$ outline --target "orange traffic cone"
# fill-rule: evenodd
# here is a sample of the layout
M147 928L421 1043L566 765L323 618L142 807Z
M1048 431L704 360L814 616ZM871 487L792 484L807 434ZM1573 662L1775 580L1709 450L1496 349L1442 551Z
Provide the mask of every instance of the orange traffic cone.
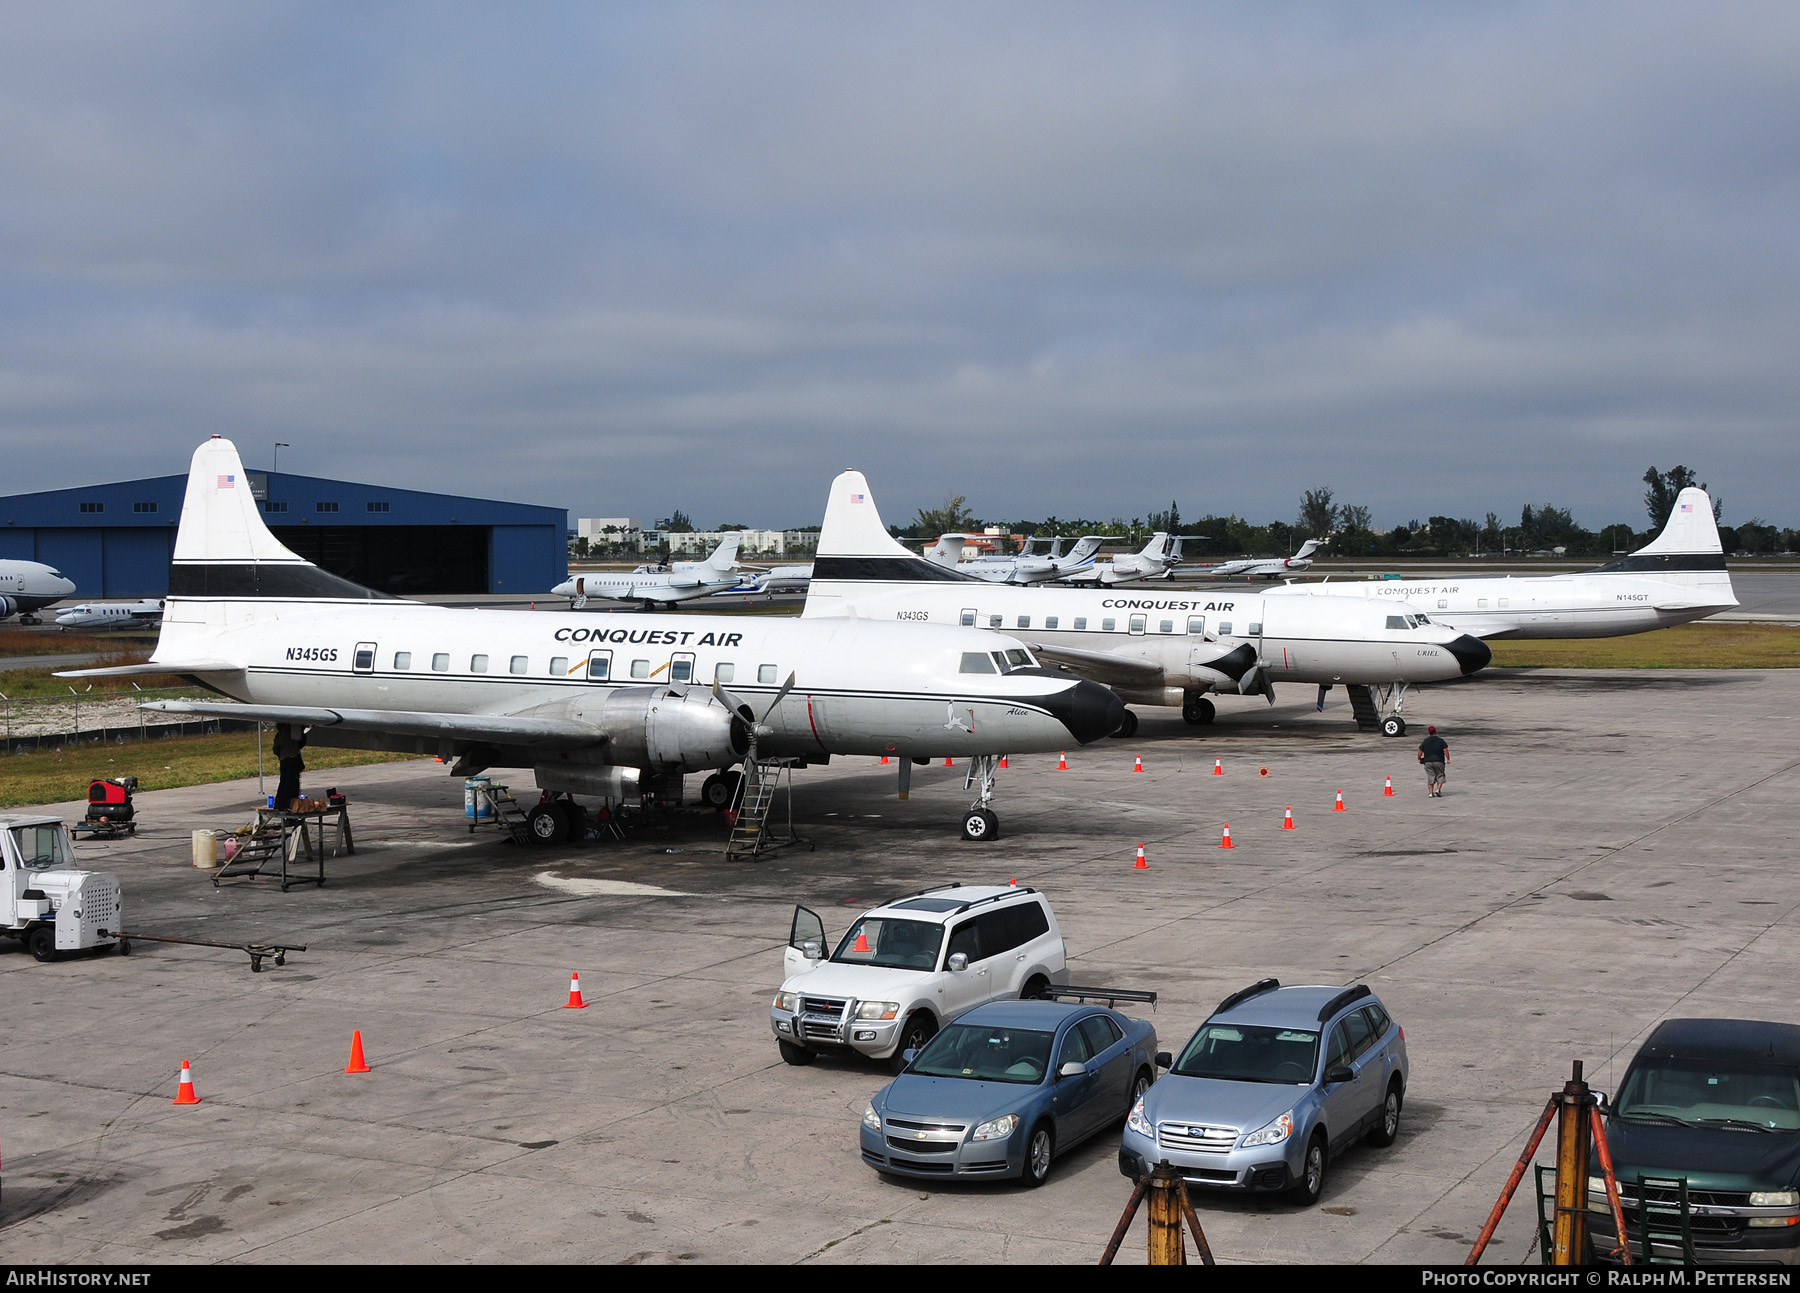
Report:
M1144 844L1140 841L1136 851L1136 859L1132 869L1148 869L1145 857L1145 851Z
M372 1071L365 1061L360 1030L353 1030L352 1046L349 1061L344 1071L350 1074L368 1073Z
M1142 773L1143 769L1140 755L1134 758L1134 768L1131 770L1135 773Z
M1343 799L1341 790L1336 791L1336 799L1334 805L1334 811L1339 812L1347 811Z
M853 948L853 952L866 954L872 951L867 941L865 933L859 930L857 938Z
M582 996L578 972L572 971L568 1000L563 1008L574 1009L586 1008L587 1004Z
M1066 758L1066 751L1062 751L1059 757L1059 763L1056 770L1068 770Z
M175 1105L196 1105L202 1102L195 1091L191 1074L190 1061L183 1059L178 1082L178 1093L171 1103Z
M952 757L946 756L943 766L946 767L950 767L954 766Z
M880 765L888 765L890 762L889 756L883 755L880 760Z
M1392 784L1391 776L1385 779L1383 797L1394 797L1395 793Z
M1291 806L1284 808L1284 819L1282 825L1282 829L1287 830L1292 830L1296 829L1292 817Z
M1223 834L1219 847L1223 849L1230 849L1235 847L1232 841L1229 825L1225 824L1223 828Z
M1217 776L1223 776L1222 759L1215 758L1215 766L1212 775Z
M1009 767L1006 756L1002 755L1000 761L999 768L1006 769Z

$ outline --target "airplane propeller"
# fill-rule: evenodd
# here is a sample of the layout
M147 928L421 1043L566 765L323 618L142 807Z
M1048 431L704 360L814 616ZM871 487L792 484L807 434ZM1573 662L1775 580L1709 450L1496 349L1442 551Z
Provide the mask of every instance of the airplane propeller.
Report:
M751 762L756 762L756 744L758 739L774 735L776 730L767 724L767 719L795 687L796 674L792 671L759 718L749 705L725 690L716 677L712 687L713 696L722 704L744 719L748 728L750 747L746 757Z
M1262 694L1271 706L1275 704L1275 697L1272 684L1267 673L1265 663L1259 658L1255 665L1238 680L1239 695Z

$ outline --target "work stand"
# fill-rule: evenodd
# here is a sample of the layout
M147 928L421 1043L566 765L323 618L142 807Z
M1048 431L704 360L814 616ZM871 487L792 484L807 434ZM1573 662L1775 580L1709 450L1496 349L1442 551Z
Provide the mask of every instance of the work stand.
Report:
M328 831L332 857L350 856L356 853L347 804L302 813L258 808L256 825L235 854L214 873L213 882L216 888L223 879L278 879L283 893L300 884L324 885Z

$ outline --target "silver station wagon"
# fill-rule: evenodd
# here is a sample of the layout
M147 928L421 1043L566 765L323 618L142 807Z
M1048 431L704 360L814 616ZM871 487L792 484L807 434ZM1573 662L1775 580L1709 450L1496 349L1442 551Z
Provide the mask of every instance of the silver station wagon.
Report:
M1266 979L1224 999L1172 1062L1165 1051L1156 1060L1171 1071L1145 1093L1129 1113L1118 1159L1122 1173L1136 1179L1164 1159L1181 1171L1189 1186L1256 1191L1288 1191L1303 1205L1319 1200L1330 1161L1362 1136L1375 1146L1389 1146L1397 1137L1408 1072L1403 1032L1368 987L1300 986L1282 988L1276 979Z

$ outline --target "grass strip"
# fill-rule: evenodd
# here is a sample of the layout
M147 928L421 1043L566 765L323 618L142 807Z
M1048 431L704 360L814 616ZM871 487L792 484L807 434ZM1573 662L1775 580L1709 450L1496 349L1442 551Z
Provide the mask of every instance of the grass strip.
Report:
M1502 640L1491 641L1494 667L1525 668L1687 669L1800 668L1800 629L1792 626L1702 621L1637 635L1594 639Z
M86 799L88 783L95 778L137 776L142 792L253 777L257 772L258 732L240 732L201 737L174 738L124 744L82 746L69 749L0 756L0 808ZM326 789L327 779L321 775L332 769L413 759L418 755L320 747L305 750L307 773L302 782L308 792ZM263 763L269 791L274 791L278 768L269 747L270 735L263 734Z

